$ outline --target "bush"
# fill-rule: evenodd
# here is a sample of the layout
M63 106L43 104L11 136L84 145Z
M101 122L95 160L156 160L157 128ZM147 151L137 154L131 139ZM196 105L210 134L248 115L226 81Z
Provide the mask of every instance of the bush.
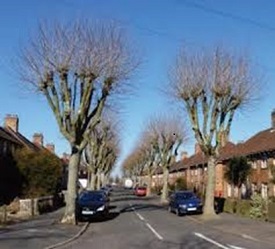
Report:
M238 200L237 202L236 209L236 213L240 215L245 217L249 217L250 215L251 205L251 201L249 200Z
M260 194L256 193L252 195L252 199L250 212L249 215L250 217L255 219L256 218L263 218L265 214L266 208L265 206L266 202L261 196Z
M236 213L237 207L237 200L229 198L228 197L225 201L224 206L224 212L231 213Z
M251 201L249 200L242 200L227 198L225 201L223 211L228 213L237 214L245 217L249 217L250 213L251 205Z
M22 176L22 187L21 196L26 198L41 197L41 196L54 195L58 190L59 186L61 182L62 172L62 162L58 157L53 154L49 152L44 150L38 151L32 151L26 148L16 151L15 156L16 165Z

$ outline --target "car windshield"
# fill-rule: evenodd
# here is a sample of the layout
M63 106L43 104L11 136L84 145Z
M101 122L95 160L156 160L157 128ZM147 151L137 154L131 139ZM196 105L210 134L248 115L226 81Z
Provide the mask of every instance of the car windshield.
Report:
M176 196L177 199L191 199L196 198L195 194L191 192L188 192L184 193L177 193Z
M104 195L100 193L84 193L80 195L79 199L82 201L104 201Z

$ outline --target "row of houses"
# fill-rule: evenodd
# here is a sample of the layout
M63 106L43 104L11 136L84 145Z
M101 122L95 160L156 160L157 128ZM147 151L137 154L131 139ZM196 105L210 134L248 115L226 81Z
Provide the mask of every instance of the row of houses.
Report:
M238 191L241 191L243 197L249 193L251 194L257 191L265 198L268 196L275 196L275 186L271 180L272 176L270 168L275 167L275 109L271 114L271 126L269 129L263 130L241 143L235 144L229 141L225 141L223 146L220 152L220 156L215 169L216 169L215 196L224 197L238 197ZM204 193L207 179L207 158L205 157L198 144L196 144L194 154L190 156L185 152L182 155L181 160L175 163L170 167L169 182L172 183L178 178L183 177L186 181L188 187ZM227 181L224 176L229 160L235 157L239 157L241 156L246 157L251 166L251 173L247 180L247 183L242 185L240 189L232 187ZM153 177L153 184L154 186L162 184L162 173L160 169Z
M19 119L17 115L10 115L10 114L5 117L3 126L0 126L0 190L0 202L3 201L1 198L5 198L1 195L7 191L13 192L12 187L17 185L11 182L16 179L16 174L18 174L14 162L14 153L16 149L27 148L34 152L48 151L58 157L55 153L55 144L51 143L44 145L44 137L42 133L34 133L31 141L30 139L29 139L21 133L19 131ZM61 183L63 188L66 186L66 171L69 159L68 155L64 153L63 157L59 159L62 161L63 169L63 183Z

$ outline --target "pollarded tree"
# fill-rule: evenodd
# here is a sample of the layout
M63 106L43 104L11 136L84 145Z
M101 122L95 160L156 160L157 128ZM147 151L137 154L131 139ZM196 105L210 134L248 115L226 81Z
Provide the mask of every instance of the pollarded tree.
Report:
M179 102L183 103L191 124L196 139L203 152L208 158L208 173L204 211L204 216L208 218L215 217L215 213L213 204L215 183L215 168L219 153L222 144L222 140L228 138L235 113L243 106L251 101L256 96L258 83L255 73L247 56L234 54L221 48L217 48L213 51L208 52L204 50L200 53L189 53L183 50L178 56L176 61L170 73L170 89L172 94Z
M146 164L146 159L144 154L140 146L137 146L126 158L123 162L122 165L123 170L125 174L125 176L127 176L131 177L134 181L135 185L136 184L142 185L142 177L145 170Z
M161 198L161 202L166 202L168 197L168 189L169 171L170 167L178 153L178 150L181 145L187 142L188 136L186 126L182 123L180 119L174 118L169 118L164 116L160 116L152 119L149 125L152 136L155 137L156 141L155 145L160 166L162 167L163 175L163 185Z
M100 189L102 184L101 177L102 179L102 174L107 173L110 171L113 165L109 165L113 162L115 162L118 152L118 140L116 130L114 123L109 120L104 119L90 134L88 145L85 149L84 158L88 171L88 189L92 190L96 189Z
M104 155L105 155L102 167L102 180L101 178L102 183L100 184L105 185L106 185L109 180L109 177L111 172L114 168L115 164L116 163L120 152L118 140L114 139L112 140L114 141L109 141L109 143L107 143L107 145L104 151Z
M71 155L69 165L68 182L65 214L62 220L63 223L75 224L75 202L77 190L77 174L82 152L88 143L89 135L100 121L102 112L107 101L110 95L117 93L122 93L121 87L125 85L129 76L136 67L136 61L133 57L123 33L115 25L111 24L104 25L97 23L92 23L87 21L81 22L77 21L64 25L59 23L52 25L40 25L36 36L31 39L27 47L23 49L19 57L19 72L23 80L29 83L38 91L44 95L54 115L60 131L70 144L71 148Z
M147 196L150 196L152 191L152 179L155 172L160 162L159 163L158 146L158 138L150 129L150 124L148 124L145 128L144 132L142 133L141 138L140 146L141 152L144 156L145 164L145 170L147 177L148 181L147 182L147 193L146 191Z

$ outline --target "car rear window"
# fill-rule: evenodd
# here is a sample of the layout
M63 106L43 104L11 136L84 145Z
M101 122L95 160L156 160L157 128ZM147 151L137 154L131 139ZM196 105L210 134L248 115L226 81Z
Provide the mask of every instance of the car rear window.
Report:
M146 190L146 187L138 187L138 190Z
M181 199L189 199L196 198L195 194L190 192L191 193L186 192L188 193L178 193L176 194L176 198Z
M82 193L79 198L82 201L104 201L105 197L103 194L99 193Z

